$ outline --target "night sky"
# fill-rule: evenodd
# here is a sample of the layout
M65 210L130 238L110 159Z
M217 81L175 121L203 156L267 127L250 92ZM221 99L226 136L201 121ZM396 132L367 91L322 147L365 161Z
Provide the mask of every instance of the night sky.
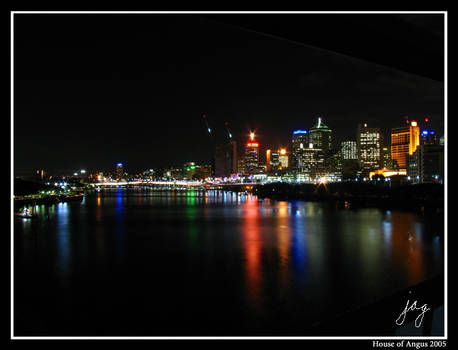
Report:
M356 138L357 123L367 122L369 127L381 127L389 141L389 132L392 127L402 126L407 115L412 119L430 117L437 132L443 131L443 82L403 72L309 46L220 23L195 15L15 15L15 81L14 158L16 172L30 169L61 170L113 170L116 163L122 161L129 172L164 166L180 166L188 160L208 164L212 154L212 144L201 115L206 114L219 142L225 142L224 122L228 121L235 139L245 141L250 129L255 130L260 143L270 147L287 146L293 129L311 129L319 115L333 131L336 142ZM329 18L322 26L331 26L333 21ZM361 35L361 46L367 38ZM312 37L315 33L304 33Z

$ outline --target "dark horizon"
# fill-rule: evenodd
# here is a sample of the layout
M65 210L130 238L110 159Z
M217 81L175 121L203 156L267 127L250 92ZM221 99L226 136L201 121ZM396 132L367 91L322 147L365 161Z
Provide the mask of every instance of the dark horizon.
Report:
M269 147L288 146L292 131L296 129L311 129L319 115L333 131L335 145L346 139L356 139L357 124L366 122L368 126L381 128L387 145L390 129L404 125L405 116L418 120L428 116L432 121L432 128L442 135L444 127L443 83L327 51L220 23L195 15L23 15L15 16L15 75L14 162L15 170L43 169L48 170L65 169L110 170L121 160L128 170L134 172L157 167L180 166L188 160L207 164L212 156L212 144L201 116L204 112L222 141L225 137L224 123L228 121L235 140L244 143L250 129L255 130L261 145ZM361 45L368 38L361 32Z

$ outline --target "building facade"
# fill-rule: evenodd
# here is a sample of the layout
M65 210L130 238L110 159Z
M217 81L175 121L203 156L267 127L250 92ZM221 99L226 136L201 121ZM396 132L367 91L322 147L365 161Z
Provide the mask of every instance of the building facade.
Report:
M357 143L356 141L345 141L341 142L341 153L342 159L343 161L350 160L357 160L358 158Z
M245 151L244 162L245 172L249 174L253 174L258 173L260 169L259 164L259 143L255 140L255 136L254 132L251 132L249 141L245 145Z
M381 133L379 128L370 128L365 124L358 124L357 137L358 159L360 169L364 172L369 172L376 169L383 167L382 153L383 137Z
M391 132L391 155L392 159L396 161L400 169L407 169L407 157L415 152L420 143L420 129L416 121L412 121L406 126L397 128L393 128Z
M236 174L238 169L238 160L237 145L235 141L230 142L216 147L215 162L214 169L215 173L215 177L228 177L232 174Z

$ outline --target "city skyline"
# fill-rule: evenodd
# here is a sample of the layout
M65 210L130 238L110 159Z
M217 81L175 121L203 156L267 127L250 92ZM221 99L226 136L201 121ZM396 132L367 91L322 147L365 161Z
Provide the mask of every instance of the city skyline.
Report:
M206 114L213 129L224 138L225 121L229 123L234 139L242 140L250 130L255 130L261 144L276 147L288 145L291 131L302 128L310 128L319 115L333 129L337 143L354 138L356 125L364 122L382 129L387 138L392 127L401 126L406 115L413 119L430 118L438 133L443 131L443 83L317 49L210 21L198 16L129 16L101 17L44 15L39 17L22 15L16 19L15 82L14 154L16 170L42 169L109 168L116 162L123 161L139 170L154 167L163 167L188 161L209 162L214 152L200 115ZM63 30L54 31L56 25Z
M252 338L338 340L360 339L373 347L447 346L448 336L448 156L450 132L448 125L448 11L315 11L222 11L93 11L11 11L11 127L10 340L31 338L106 339ZM419 339L405 344L403 337Z

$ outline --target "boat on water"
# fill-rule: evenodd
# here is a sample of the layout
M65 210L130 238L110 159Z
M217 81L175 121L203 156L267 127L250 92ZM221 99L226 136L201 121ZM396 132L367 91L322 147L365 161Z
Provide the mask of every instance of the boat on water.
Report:
M17 213L15 213L15 215L23 218L31 218L33 217L32 210L33 209L24 208L21 212Z

